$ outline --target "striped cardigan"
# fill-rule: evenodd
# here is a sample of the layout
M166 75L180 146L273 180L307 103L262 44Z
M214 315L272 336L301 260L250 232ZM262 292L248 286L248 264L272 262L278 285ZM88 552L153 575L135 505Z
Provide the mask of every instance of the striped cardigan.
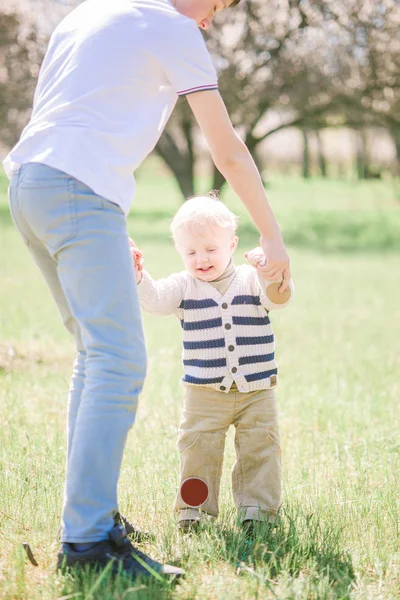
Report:
M182 379L187 384L207 386L224 392L228 392L234 380L240 393L269 388L276 384L277 378L274 337L268 313L272 309L284 308L289 303L275 304L267 297L267 286L272 283L262 280L254 267L247 265L235 266L236 274L224 295L207 282L194 278L186 271L155 281L144 270L141 282L138 286L140 304L147 312L160 315L175 314L180 320L183 333L183 357L184 375Z

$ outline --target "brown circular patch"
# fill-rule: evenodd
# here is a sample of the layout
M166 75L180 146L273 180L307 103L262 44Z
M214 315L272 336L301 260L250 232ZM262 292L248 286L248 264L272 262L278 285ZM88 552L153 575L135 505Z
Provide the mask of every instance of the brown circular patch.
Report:
M282 282L274 282L267 286L266 292L269 299L275 304L280 304L284 303L288 301L291 295L291 291L289 287L282 293L278 292Z
M208 497L208 487L207 483L203 480L197 477L189 477L182 482L180 489L180 494L183 501L190 507L196 508L202 505L207 501Z

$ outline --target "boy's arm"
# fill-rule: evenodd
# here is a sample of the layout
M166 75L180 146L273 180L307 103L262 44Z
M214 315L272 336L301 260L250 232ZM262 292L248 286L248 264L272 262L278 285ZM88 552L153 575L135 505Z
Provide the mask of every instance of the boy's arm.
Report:
M188 95L187 99L209 146L215 164L248 209L251 216L261 235L260 242L267 260L268 278L283 281L279 291L282 293L288 288L290 279L290 267L289 258L276 220L265 194L260 175L246 146L237 135L233 127L224 103L217 90L207 90Z
M138 290L139 300L142 308L153 314L166 315L176 312L181 303L186 285L186 281L184 273L174 274L167 278L155 281L151 277L143 268L144 265L143 254L134 241L129 237L129 242Z
M265 276L266 265L265 264L265 257L262 248L256 248L245 254L250 264L254 269L254 280L256 287L261 288L260 300L263 307L269 310L276 310L286 307L292 299L294 292L294 288L292 279L289 280L289 285L283 293L279 293L279 289L281 284L281 280L272 280L268 277Z
M144 269L141 275L141 280L137 287L139 296L140 303L143 309L153 314L162 315L166 315L175 313L182 301L186 284L185 277L183 273L174 274L166 278L155 281L151 277Z

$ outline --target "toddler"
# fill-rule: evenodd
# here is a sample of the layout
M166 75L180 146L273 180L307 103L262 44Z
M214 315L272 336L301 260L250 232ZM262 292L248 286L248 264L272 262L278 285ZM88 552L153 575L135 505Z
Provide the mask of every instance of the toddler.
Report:
M268 311L285 307L290 300L293 290L292 282L283 293L279 291L280 282L267 280L262 275L266 268L261 247L246 254L250 265L235 266L232 256L237 245L237 218L218 198L205 196L192 198L181 206L170 225L176 247L186 270L155 282L142 266L140 250L132 246L141 307L153 314L175 314L180 320L183 337L183 358L185 395L183 412L179 427L178 446L180 457L180 484L175 504L178 515L178 527L183 530L195 528L201 519L201 510L181 494L182 484L193 478L205 482L208 496L200 509L216 518L219 510L218 501L226 432L231 424L236 428L235 438L236 460L232 472L232 491L239 518L244 527L251 528L255 521L274 521L281 502L281 454L276 404L277 366L274 349L274 338Z

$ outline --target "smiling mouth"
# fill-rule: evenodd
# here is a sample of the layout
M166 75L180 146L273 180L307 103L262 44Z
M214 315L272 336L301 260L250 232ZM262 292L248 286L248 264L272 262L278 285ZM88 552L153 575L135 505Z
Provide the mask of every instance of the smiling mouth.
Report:
M204 268L200 268L197 270L203 273L206 273L210 271L210 270L214 268L211 266Z

